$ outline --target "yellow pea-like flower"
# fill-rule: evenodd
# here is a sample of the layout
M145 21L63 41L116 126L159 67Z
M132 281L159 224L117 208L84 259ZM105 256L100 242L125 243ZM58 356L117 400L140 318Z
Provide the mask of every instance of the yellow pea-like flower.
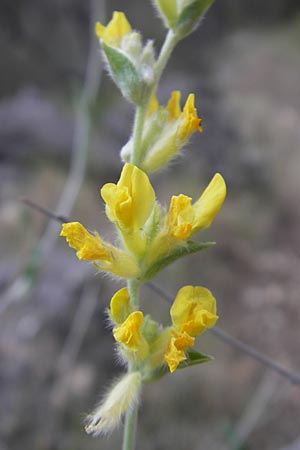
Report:
M191 204L192 199L189 197L182 194L171 198L169 210L166 217L166 224L165 224L169 234L179 239L187 239L192 234L210 225L224 202L226 195L226 185L222 176L217 172L199 199L193 204Z
M131 311L130 300L128 289L125 287L117 291L113 296L110 303L110 311L109 311L111 319L117 324L122 324L126 319L129 315Z
M177 368L181 361L186 360L185 349L194 344L195 337L201 333L206 329L214 326L218 318L216 311L216 302L211 292L206 288L199 286L185 286L179 290L170 310L172 322L171 335L166 353L165 352L164 358L168 365L171 373Z
M62 229L60 236L66 237L66 239L70 247L75 249L78 258L81 259L93 261L95 266L100 270L110 272L118 276L128 278L138 277L140 271L136 261L132 256L112 245L102 240L98 233L93 234L88 231L83 225L78 222L70 222L62 225Z
M191 336L195 336L201 333L206 329L214 326L218 318L216 311L216 300L209 290L200 286L185 286L179 290L170 310L171 317L174 328L181 333L186 333Z
M169 208L165 215L164 222L161 229L157 234L150 247L148 253L147 263L151 264L156 260L168 254L177 247L185 244L186 240L192 235L202 229L207 227L211 224L222 205L226 196L226 185L222 176L218 172L212 179L207 187L197 201L192 204L192 199L184 194L180 194L171 198Z
M111 20L106 27L99 22L97 22L95 28L96 35L101 39L108 45L118 46L121 40L125 35L129 34L132 30L131 26L123 12L115 11L114 12Z
M148 177L147 174L131 163L126 163L123 168L120 178L117 184L112 183L108 183L103 186L101 190L101 195L106 204L106 213L110 221L116 224L121 233L125 243L129 249L135 253L139 254L143 253L146 243L146 238L143 232L143 227L151 215L155 201L155 193Z
M118 326L113 329L113 334L116 341L124 345L129 351L133 353L135 357L139 359L143 359L146 355L148 351L148 345L145 339L141 334L140 329L143 323L143 313L140 311L133 311L122 324Z
M190 93L182 110L180 105L181 95L181 91L173 91L166 106L159 106L158 102L154 94L151 98L148 108L148 122L146 125L146 129L143 142L145 157L141 167L147 171L154 171L162 167L174 156L179 152L195 131L202 132L201 120L194 105L195 98L194 94ZM148 136L152 134L152 140Z

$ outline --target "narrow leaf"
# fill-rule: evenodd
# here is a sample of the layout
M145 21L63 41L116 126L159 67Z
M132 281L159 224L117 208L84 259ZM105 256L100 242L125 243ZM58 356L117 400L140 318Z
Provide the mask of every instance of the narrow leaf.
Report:
M195 350L191 348L185 351L185 352L187 359L183 361L179 364L178 368L183 368L196 365L201 364L212 361L213 359L211 356L200 353Z
M172 252L165 256L159 259L151 266L147 269L143 276L143 280L148 280L152 278L160 271L178 259L186 255L195 253L199 251L203 250L212 246L216 243L214 242L200 242L200 243L193 241L187 241L185 246L175 248Z

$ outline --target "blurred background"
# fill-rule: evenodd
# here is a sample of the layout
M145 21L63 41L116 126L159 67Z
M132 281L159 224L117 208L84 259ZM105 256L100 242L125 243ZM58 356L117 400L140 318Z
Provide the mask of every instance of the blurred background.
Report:
M119 150L126 143L132 122L132 107L124 101L102 67L100 51L91 26L97 19L107 23L113 9L124 10L132 25L143 32L144 39L153 38L158 51L164 36L163 26L149 2L54 0L0 0L0 200L1 251L0 274L0 450L107 450L121 448L121 429L109 438L96 440L86 436L82 425L85 414L91 410L113 378L122 370L117 364L112 336L106 325L105 310L113 293L122 286L99 274L89 264L77 260L73 251L58 237L60 225L22 202L24 197L101 232L107 239L115 239L105 216L99 189L106 181L117 181L121 166ZM203 119L204 131L193 138L183 156L152 178L159 200L166 205L171 194L182 192L196 198L215 172L220 171L228 182L228 197L213 226L198 238L217 240L217 247L178 262L162 272L155 283L173 296L183 284L201 284L210 288L218 300L219 327L297 372L300 367L300 232L300 92L300 5L298 0L221 0L213 5L199 29L178 46L162 79L159 92L160 103L165 103L172 89L182 89L184 100L190 92L195 92L198 112ZM300 448L300 389L247 356L207 333L200 338L196 348L215 357L212 363L179 371L144 389L140 416L137 447L146 450L295 450ZM144 308L162 323L168 323L169 304L146 286L142 292Z

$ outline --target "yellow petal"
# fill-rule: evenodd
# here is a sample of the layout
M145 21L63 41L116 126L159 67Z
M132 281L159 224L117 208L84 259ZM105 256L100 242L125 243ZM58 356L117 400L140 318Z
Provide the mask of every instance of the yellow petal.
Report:
M169 119L171 120L175 120L181 115L180 100L181 96L181 92L179 91L173 91L171 94L170 98L167 105L167 109L169 113Z
M111 20L107 26L103 26L100 22L97 22L95 28L96 35L106 43L112 45L118 45L123 36L130 33L132 29L124 13L118 11L114 11L113 16Z
M155 112L159 109L159 103L155 94L156 93L152 93L152 94L150 98L147 110L147 115L149 116Z
M214 325L218 318L216 314L216 302L211 292L206 288L199 286L185 286L179 290L170 311L172 322L176 330L182 333L186 332L189 336L195 336Z
M67 241L71 247L77 250L77 257L81 259L94 261L95 267L102 271L110 272L120 277L127 278L134 278L138 276L140 272L140 270L134 257L120 249L108 243L101 240L100 236L96 232L95 235L89 233L79 222L71 222L63 224L60 236L66 237Z
M224 180L221 174L216 173L213 178L203 193L198 200L198 201L193 204L195 218L193 226L193 232L195 232L210 225L221 207L225 199L226 195L226 185Z
M171 372L175 371L181 361L185 360L186 356L184 350L188 347L194 344L194 338L190 336L185 332L183 333L179 333L175 330L172 331L172 336L170 340L168 348L164 358L168 365Z
M194 216L193 209L191 205L191 198L183 194L176 196L172 196L168 213L166 217L166 226L169 234L172 236L182 240L186 239L190 236L192 229L192 224Z
M110 315L112 319L115 323L120 324L124 322L130 313L131 312L130 301L128 290L126 287L124 287L117 291L112 298L110 304Z
M78 222L70 222L62 225L62 230L60 236L66 237L68 244L77 251L77 256L79 259L94 260L100 260L111 261L112 258L109 250L98 234L93 235L86 230L83 225Z
M120 178L117 184L109 183L103 186L101 190L102 197L106 203L106 210L108 218L113 222L117 223L121 230L127 229L127 232L132 232L143 227L152 212L155 200L155 194L148 177L144 172L137 167L127 162L123 168Z
M198 117L196 109L194 105L194 98L195 98L194 94L189 94L184 107L182 117L183 115L182 122L178 130L178 138L183 142L187 140L194 131L202 132L201 122L201 118Z
M174 340L171 339L169 347L165 355L165 360L168 365L170 372L174 372L180 363L182 361L186 359L186 356L183 350L178 350L175 344Z
M139 359L143 359L147 354L149 350L149 347L145 339L140 332L141 327L143 322L143 313L140 311L133 311L121 325L114 328L113 330L113 334L116 341L123 344L126 348L135 354L134 356Z

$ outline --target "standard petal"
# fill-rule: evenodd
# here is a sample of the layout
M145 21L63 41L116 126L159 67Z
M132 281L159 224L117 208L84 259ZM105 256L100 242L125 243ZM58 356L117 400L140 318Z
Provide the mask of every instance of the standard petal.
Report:
M201 333L207 328L213 326L218 318L216 314L216 300L210 291L206 288L199 286L185 286L179 290L170 311L173 325L179 332L186 332L191 336L195 336Z
M226 195L226 185L224 180L221 174L216 173L209 184L203 193L200 197L197 202L192 205L194 210L195 216L193 227L193 233L203 228L207 227L211 224L222 205L225 199Z

